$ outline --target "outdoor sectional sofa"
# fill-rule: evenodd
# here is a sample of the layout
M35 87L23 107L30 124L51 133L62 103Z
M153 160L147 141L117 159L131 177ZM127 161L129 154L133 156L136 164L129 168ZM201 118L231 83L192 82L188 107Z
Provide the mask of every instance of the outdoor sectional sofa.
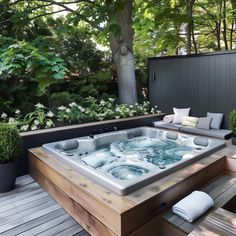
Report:
M202 135L217 138L223 139L227 139L231 138L231 130L223 129L216 130L212 129L207 130L194 127L183 126L180 124L167 123L163 121L155 121L157 122L153 122L154 127L162 128L167 129L183 132L188 133L199 135Z

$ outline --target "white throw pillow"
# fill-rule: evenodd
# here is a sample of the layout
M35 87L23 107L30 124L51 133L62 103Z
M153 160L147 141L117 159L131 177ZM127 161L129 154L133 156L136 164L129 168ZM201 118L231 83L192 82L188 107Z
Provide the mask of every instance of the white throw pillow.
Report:
M182 122L184 117L189 116L190 110L190 108L182 108L184 109L173 108L174 114L175 114L174 119L172 123L179 124L183 123Z
M163 121L166 123L172 123L174 119L174 114L172 114L164 116Z

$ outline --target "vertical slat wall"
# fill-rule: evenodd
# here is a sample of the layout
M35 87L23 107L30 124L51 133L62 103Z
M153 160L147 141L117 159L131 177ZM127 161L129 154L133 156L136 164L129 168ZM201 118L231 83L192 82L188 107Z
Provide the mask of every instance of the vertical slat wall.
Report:
M206 112L221 112L225 114L222 126L224 128L228 127L228 115L231 110L236 107L236 52L228 51L230 52L219 53L203 54L187 56L159 57L155 58L149 58L149 99L152 105L157 105L162 112L172 113L172 107L184 108L185 107L191 107L191 115L196 116L206 116ZM155 74L155 81L153 78Z

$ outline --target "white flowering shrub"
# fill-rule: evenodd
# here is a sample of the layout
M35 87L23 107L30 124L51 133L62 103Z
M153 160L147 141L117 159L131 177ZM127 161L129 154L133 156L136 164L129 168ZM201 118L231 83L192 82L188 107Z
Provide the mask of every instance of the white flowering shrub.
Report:
M84 121L87 117L86 112L85 114L86 109L79 105L78 106L75 102L68 104L68 107L62 106L58 107L58 112L57 117L59 121L61 121L71 123L77 122L80 123Z
M22 132L30 130L36 130L44 128L50 128L55 126L53 122L58 121L65 123L81 123L95 121L100 121L112 119L117 119L130 117L149 114L156 114L160 112L157 108L157 105L151 108L149 102L137 103L133 105L121 104L117 104L113 98L108 98L106 101L104 100L97 101L94 97L89 97L84 100L84 105L82 106L74 102L71 103L66 106L61 106L57 108L56 114L49 110L42 104L39 103L35 105L35 110L29 113L22 117L20 110L16 110L13 116L9 117L7 113L2 113L0 117L0 122L5 123L16 123L16 124Z
M50 128L54 126L54 123L52 119L54 118L54 116L53 112L48 110L43 104L38 103L38 104L35 105L35 109L34 111L27 114L24 118L20 127L21 131L26 131L29 129L33 131L34 130L35 130L43 128Z
M114 99L110 98L106 101L102 100L100 102L96 102L90 98L89 99L90 104L86 107L83 107L74 103L69 104L68 107L63 106L58 108L58 112L57 116L58 120L65 122L74 123L81 123L85 121L101 121L111 119L115 119L124 118L141 115L150 114L155 114L159 112L156 106L150 109L150 102L144 102L140 104L136 103L135 105L120 104L122 105L116 104Z

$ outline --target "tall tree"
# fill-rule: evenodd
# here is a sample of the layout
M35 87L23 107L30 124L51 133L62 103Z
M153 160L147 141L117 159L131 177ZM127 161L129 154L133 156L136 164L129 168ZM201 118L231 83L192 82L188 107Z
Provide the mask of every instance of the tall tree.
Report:
M193 9L195 0L187 0L187 20L188 18L187 27L187 39L186 48L187 54L191 54L192 50L192 43L194 46L194 50L196 54L197 52L197 48L195 39L194 30L193 13Z
M104 1L100 0L59 0L61 1L53 0L38 0L36 1L24 0L6 1L12 8L17 7L22 11L15 19L18 21L23 19L24 21L37 19L37 18L58 13L67 12L68 23L79 24L82 22L89 24L95 29L106 33L108 36L114 64L116 69L119 87L119 97L121 103L133 104L137 101L137 97L135 73L134 63L133 44L132 14L132 0L108 0Z
M115 19L120 29L120 33L116 34L110 30L109 36L113 59L115 64L118 78L119 82L119 94L120 102L123 103L134 104L137 100L137 96L136 89L135 69L134 65L133 44L133 35L134 33L132 27L132 0L127 0L122 8L117 10L115 13Z

